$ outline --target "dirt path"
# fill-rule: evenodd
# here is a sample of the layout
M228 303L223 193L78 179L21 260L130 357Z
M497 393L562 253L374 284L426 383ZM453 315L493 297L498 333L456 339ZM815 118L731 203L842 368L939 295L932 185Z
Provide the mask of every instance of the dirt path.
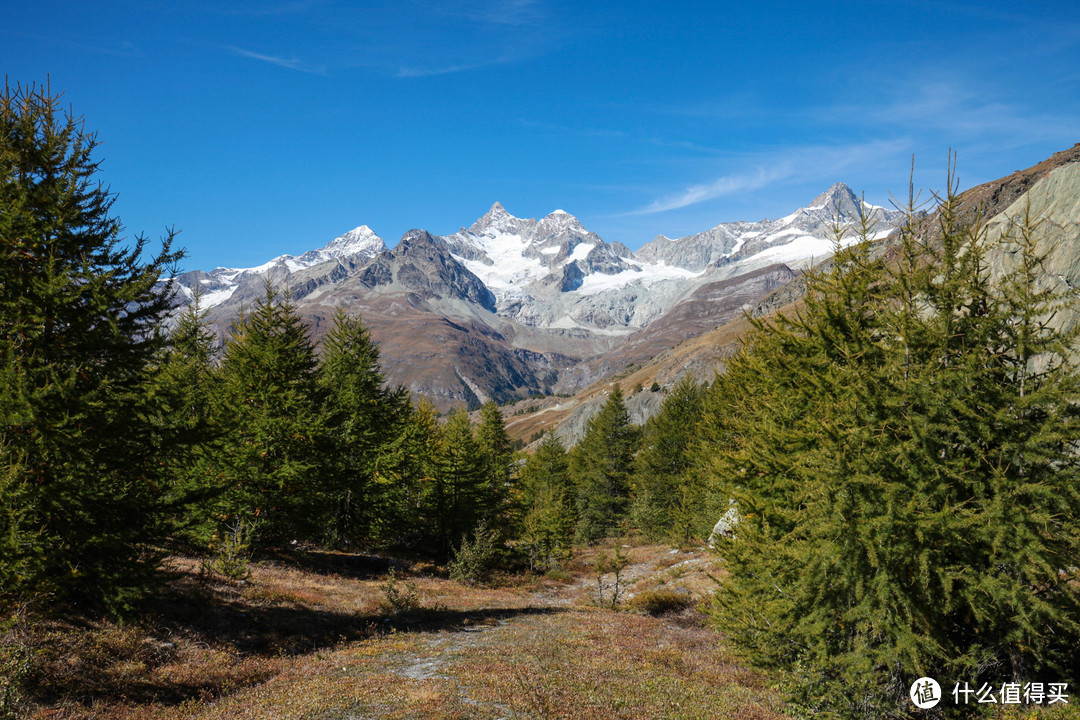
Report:
M694 608L660 618L612 609L597 603L597 579L580 570L592 557L579 559L579 571L570 583L547 584L524 595L525 605L506 609L506 616L486 618L466 627L442 631L381 658L384 672L402 679L402 694L372 700L341 715L328 714L324 717L355 719L420 717L455 718L648 718L779 717L758 700L764 694L754 676L729 663L714 634L701 625L702 615ZM701 596L713 588L707 574L718 572L713 558L702 552L686 553L660 548L624 549L631 561L620 576L626 599L656 587L673 586ZM613 588L615 579L610 573L604 579L605 587Z
M703 598L715 590L716 560L703 551L685 552L652 546L620 549L631 559L622 574L622 588L631 608L642 593L662 591L682 602L676 612L656 616L597 603L597 581L591 569L597 552L613 552L611 547L583 552L572 565L569 580L535 579L495 588L471 587L421 574L401 578L420 599L420 610L388 615L385 609L385 575L349 576L338 564L315 571L271 563L260 565L249 583L218 585L201 591L212 593L183 628L170 629L165 639L175 648L161 662L138 664L138 654L120 657L100 675L113 684L104 690L92 685L39 708L39 718L292 720L565 718L580 720L672 718L776 718L772 698L758 677L734 664L689 598ZM162 642L157 638L121 638L126 649ZM115 629L99 631L110 642Z

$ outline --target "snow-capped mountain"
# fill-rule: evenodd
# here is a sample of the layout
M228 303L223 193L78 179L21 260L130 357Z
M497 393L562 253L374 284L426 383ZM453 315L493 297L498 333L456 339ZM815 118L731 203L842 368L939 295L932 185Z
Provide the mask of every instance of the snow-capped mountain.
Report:
M629 268L623 258L633 258L633 253L621 244L609 245L597 235L585 229L577 218L562 210L557 210L538 221L511 216L497 201L488 212L469 228L444 238L453 253L492 290L523 287L539 280L548 280L547 284L559 284L562 291L577 289L573 279L567 280L567 268L574 265L580 272L569 271L570 277L596 272L612 274Z
M289 258L297 265L301 267L310 267L316 264L333 259L357 256L372 257L387 249L385 243L372 229L365 225L362 225L336 238L320 249L309 251L296 258L292 258L287 255L277 259Z
M832 253L834 225L852 225L865 215L870 218L873 234L889 233L900 214L862 202L844 183L837 183L806 207L778 220L726 223L699 234L677 239L661 236L634 253L620 243L608 244L569 213L559 209L540 220L516 218L498 202L469 228L443 238L454 257L480 279L496 297L496 313L532 327L574 329L621 335L643 328L702 285L731 278L781 262L797 270ZM857 240L856 232L848 232L844 242Z
M344 259L365 260L375 256L386 249L385 242L366 225L362 225L330 241L321 248L307 251L299 256L285 254L253 268L217 268L209 272L195 271L182 274L178 278L180 290L188 301L193 299L197 291L200 295L200 306L206 309L219 305L233 298L243 285L261 284L263 278L270 276L276 279L327 262Z
M837 223L848 228L843 241L852 242L858 239L856 230L859 220L865 215L872 220L873 234L889 233L902 218L902 213L866 203L860 199L844 183L836 183L807 206L777 220L724 223L702 233L676 239L659 236L641 248L636 254L639 259L655 262L661 262L695 271L703 271L706 267L740 264L748 270L777 262L799 265L831 255L833 248L833 228Z
M577 218L560 209L539 220L518 218L509 214L501 204L495 203L489 211L469 228L442 238L455 258L479 278L495 295L497 313L533 327L583 328L591 324L594 331L630 324L629 317L623 323L600 320L596 310L597 302L589 298L609 291L620 291L632 282L643 288L659 280L689 278L695 273L657 263L643 263L622 243L606 243L600 236L587 230ZM599 305L609 304L605 299Z
M872 217L872 235L888 232L897 215L863 203L844 184L836 184L806 207L778 220L727 223L698 234L676 239L660 236L635 253L622 244L606 242L569 213L559 209L538 220L513 217L499 202L469 227L444 237L412 229L392 251L365 225L339 237L317 250L275 258L259 267L187 273L179 278L186 301L198 290L212 326L223 335L241 312L263 295L266 279L290 290L298 311L310 321L317 341L338 309L362 315L380 345L388 379L433 397L442 408L464 400L471 405L491 397L503 402L538 392L570 392L625 365L641 362L659 351L736 315L833 249L833 223L851 223L864 216Z

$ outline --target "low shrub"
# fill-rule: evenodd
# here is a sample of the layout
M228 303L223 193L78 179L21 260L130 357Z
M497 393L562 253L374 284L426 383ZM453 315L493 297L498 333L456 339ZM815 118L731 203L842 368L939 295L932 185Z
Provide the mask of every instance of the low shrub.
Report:
M497 532L482 525L475 530L472 541L463 536L461 543L448 567L450 579L464 583L479 583L489 578L496 565L500 551Z
M647 590L637 594L628 603L631 609L655 616L681 612L694 606L695 601L692 595L684 589L672 588L656 588L651 590Z
M386 612L393 614L401 614L419 609L421 604L416 584L410 581L399 583L395 570L391 568L381 588L384 599L381 605Z
M549 570L545 573L545 577L551 580L559 582L569 582L574 579L574 575L568 571L560 567L556 567Z
M251 541L257 524L238 518L233 524L225 526L221 532L215 535L211 548L212 554L203 564L204 572L220 575L233 580L247 580L252 576L249 566Z

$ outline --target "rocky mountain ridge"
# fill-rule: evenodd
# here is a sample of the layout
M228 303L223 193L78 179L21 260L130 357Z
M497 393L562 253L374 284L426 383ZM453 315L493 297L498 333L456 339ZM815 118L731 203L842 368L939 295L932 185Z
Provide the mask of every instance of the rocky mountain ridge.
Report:
M1080 143L1030 168L970 189L960 195L957 215L962 223L981 218L986 224L987 262L991 277L1000 277L1017 263L1014 249L999 239L1028 212L1038 224L1036 252L1046 257L1043 281L1046 288L1073 292L1080 287ZM589 420L603 404L613 382L621 382L631 416L646 419L661 406L664 392L650 392L649 387L669 388L688 372L699 381L710 381L751 330L751 323L741 314L711 330L693 335L642 363L598 380L571 397L541 402L537 412L511 415L506 426L513 437L529 440L543 430L556 430L569 446L579 440ZM801 274L761 297L745 311L748 316L757 317L797 311L807 287ZM1080 326L1080 305L1060 309L1048 322L1069 332ZM895 250L895 237L884 236L874 242L874 252L889 254ZM936 217L932 212L922 218L928 238L935 237ZM818 265L828 265L828 258Z
M896 214L865 204L839 182L808 205L779 220L725 223L699 234L672 240L661 236L635 253L620 243L608 243L569 213L559 209L538 220L513 217L499 202L469 227L444 237L413 229L391 250L365 225L299 256L283 255L255 268L189 272L180 276L181 302L190 302L197 292L215 330L222 336L241 313L264 293L266 281L288 290L300 313L310 322L317 342L337 308L363 315L381 345L388 378L431 396L442 408L461 402L474 405L491 397L503 403L525 395L572 392L623 365L637 363L691 335L729 320L833 248L832 227L873 212L874 233L889 233ZM432 347L432 337L441 338L439 347Z

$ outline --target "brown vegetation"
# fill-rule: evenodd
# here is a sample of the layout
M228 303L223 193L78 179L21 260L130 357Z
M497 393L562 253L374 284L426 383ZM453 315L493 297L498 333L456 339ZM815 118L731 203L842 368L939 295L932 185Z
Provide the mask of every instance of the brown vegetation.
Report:
M580 551L562 581L536 576L502 576L494 586L468 586L440 578L436 573L396 570L397 582L413 585L420 607L395 613L386 603L387 561L335 553L296 553L252 564L250 581L228 581L206 574L194 558L172 559L173 578L161 602L139 620L123 625L97 620L55 620L36 628L28 640L34 654L27 685L34 718L172 719L177 718L465 718L510 717L621 718L780 717L771 707L772 695L755 675L733 663L695 605L714 585L715 559L701 552L681 552L658 546L625 547L628 598L668 593L694 599L673 614L655 616L598 607L594 602L596 555L613 549L609 546Z

